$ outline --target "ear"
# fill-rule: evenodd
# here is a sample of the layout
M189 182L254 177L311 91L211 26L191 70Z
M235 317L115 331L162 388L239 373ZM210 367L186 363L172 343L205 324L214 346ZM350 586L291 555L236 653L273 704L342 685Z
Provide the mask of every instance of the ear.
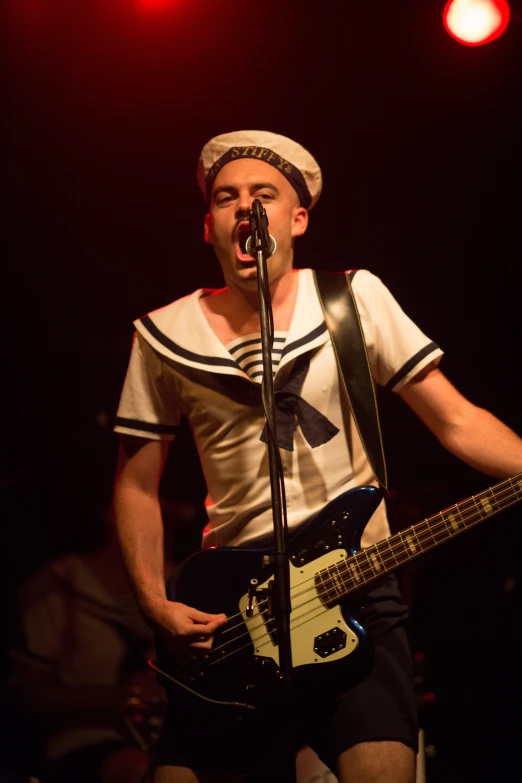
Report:
M204 225L204 238L205 242L209 244L213 244L212 233L212 217L210 213L205 216Z
M292 229L291 236L295 237L303 235L307 231L309 217L308 216L308 212L304 207L299 207L294 210L294 214L292 220Z

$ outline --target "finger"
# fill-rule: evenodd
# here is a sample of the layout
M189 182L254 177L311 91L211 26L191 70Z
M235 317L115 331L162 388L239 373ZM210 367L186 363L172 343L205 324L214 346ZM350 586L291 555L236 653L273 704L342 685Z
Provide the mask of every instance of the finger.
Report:
M184 630L184 635L192 637L198 637L202 636L206 637L211 636L219 625L215 626L214 624L203 624L193 623L191 624L187 624Z
M190 643L190 648L194 648L199 650L203 650L207 651L212 649L213 639L211 637L205 640L198 640Z
M225 622L227 618L224 613L216 614L207 613L191 608L187 615L196 623L203 624L212 622L217 621L220 623Z
M214 621L203 624L204 623L197 623L187 624L184 630L184 634L192 636L199 636L203 635L206 636L213 635L218 628L224 624L226 620L219 619Z
M222 619L217 619L208 623L205 628L206 628L205 632L208 636L214 634L217 629L223 626L227 622L227 618L225 617Z

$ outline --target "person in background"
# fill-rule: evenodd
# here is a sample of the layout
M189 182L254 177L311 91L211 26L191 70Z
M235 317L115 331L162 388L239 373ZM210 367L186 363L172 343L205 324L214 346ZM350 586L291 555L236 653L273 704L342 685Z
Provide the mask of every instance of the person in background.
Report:
M19 594L18 642L12 650L12 699L20 714L39 719L43 730L42 764L37 772L45 783L139 783L148 766L151 746L163 717L164 696L146 662L154 653L152 633L138 611L116 541L111 512L105 511L105 542L91 551L63 556L42 567L25 582Z

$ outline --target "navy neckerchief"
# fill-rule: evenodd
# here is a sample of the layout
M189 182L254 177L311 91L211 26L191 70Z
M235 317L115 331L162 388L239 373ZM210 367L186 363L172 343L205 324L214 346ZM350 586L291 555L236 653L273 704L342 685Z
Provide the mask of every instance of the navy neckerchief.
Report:
M275 402L275 418L277 439L279 447L289 451L294 451L294 422L296 417L304 437L312 448L322 445L330 440L339 432L338 428L297 393L302 386L310 365L310 352L298 356L288 380L283 388L274 392ZM259 440L268 443L268 430L266 422Z

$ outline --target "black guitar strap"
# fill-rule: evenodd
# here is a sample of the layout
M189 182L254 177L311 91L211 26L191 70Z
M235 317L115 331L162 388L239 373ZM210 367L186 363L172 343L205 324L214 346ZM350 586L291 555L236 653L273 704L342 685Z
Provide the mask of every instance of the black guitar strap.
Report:
M351 282L356 270L349 273L334 273L314 271L314 280L332 342L342 385L345 391L351 412L367 458L380 485L387 491L387 475L376 393L360 317Z

